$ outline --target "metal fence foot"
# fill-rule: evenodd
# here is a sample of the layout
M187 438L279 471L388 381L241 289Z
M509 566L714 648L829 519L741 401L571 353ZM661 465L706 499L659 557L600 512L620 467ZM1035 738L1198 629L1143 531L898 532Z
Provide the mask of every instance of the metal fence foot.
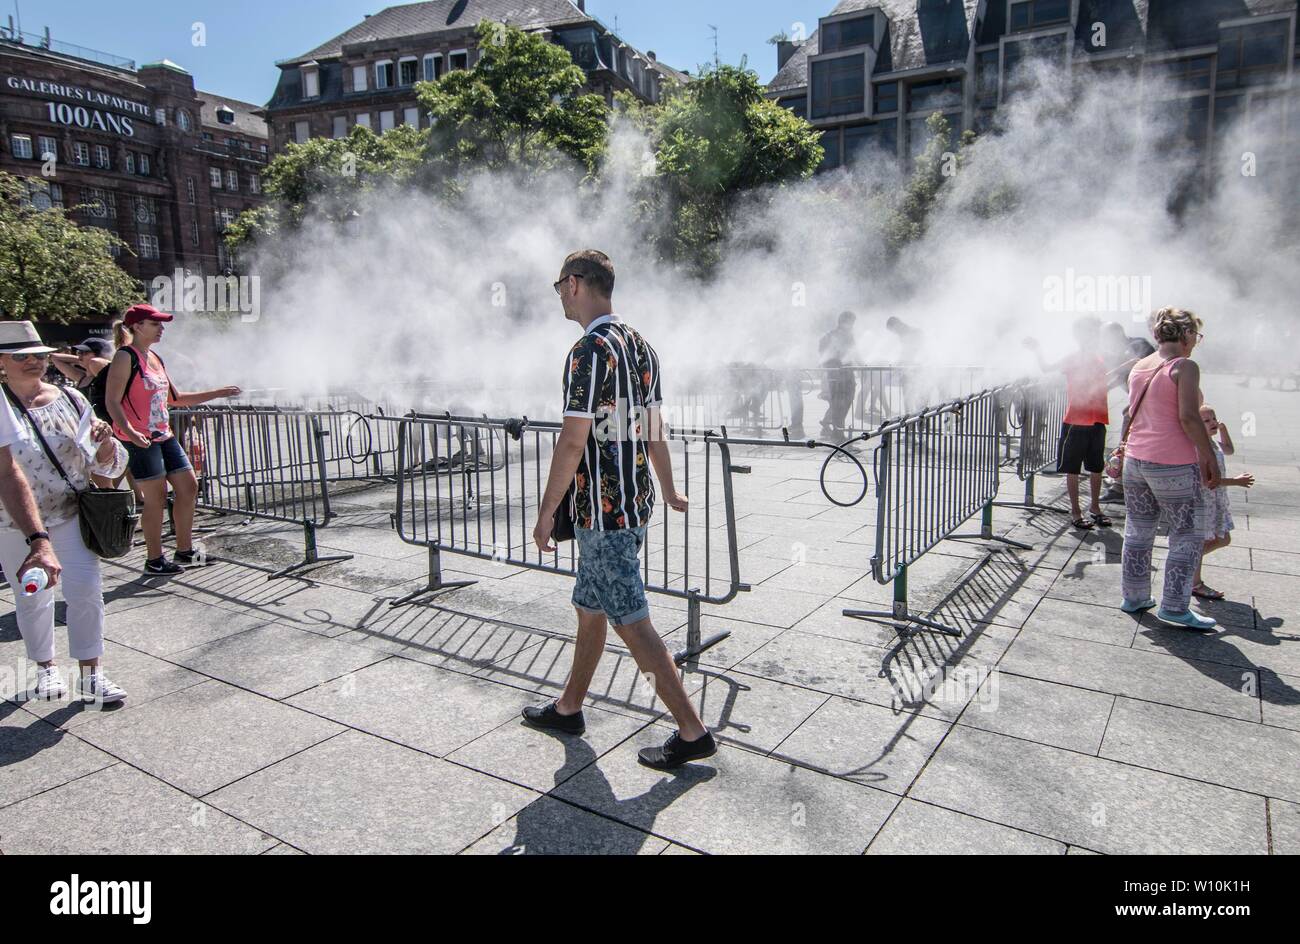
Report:
M407 605L428 594L454 590L474 585L478 582L474 580L454 581L447 582L442 580L440 556L440 548L431 545L428 549L429 561L429 571L426 586L389 602L390 608Z
M303 569L353 559L351 554L320 556L317 551L316 536L316 526L314 522L308 520L304 525L304 532L305 546L304 560L289 566L268 576L268 580L272 580L299 574Z
M910 623L925 629L958 638L964 635L962 630L931 620L908 613L900 614L890 611L851 610L847 608L841 612L846 617L890 624L900 634L904 633Z
M713 635L701 641L701 620L700 601L692 596L688 600L688 610L687 645L673 656L675 664L680 665L695 662L701 654L730 636L730 631L724 631Z
M981 527L979 532L973 533L957 533L949 536L949 540L980 540L997 542L1010 547L1026 550L1033 550L1032 545L997 535L993 533L993 510L994 502L990 501L984 505L981 515Z

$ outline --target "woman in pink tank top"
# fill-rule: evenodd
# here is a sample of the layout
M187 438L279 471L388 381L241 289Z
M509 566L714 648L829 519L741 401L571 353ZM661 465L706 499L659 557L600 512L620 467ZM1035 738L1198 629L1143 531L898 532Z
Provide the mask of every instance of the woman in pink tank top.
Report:
M1198 629L1211 629L1216 622L1189 609L1205 531L1204 487L1217 488L1220 470L1199 412L1201 401L1199 366L1188 357L1201 339L1202 321L1192 313L1167 307L1152 316L1152 331L1159 350L1136 363L1129 376L1129 425L1126 440L1123 477L1126 511L1125 535L1122 555L1123 611L1135 613L1157 606L1151 595L1151 556L1158 523L1163 513L1168 523L1170 551L1165 564L1163 595L1157 615L1161 620Z

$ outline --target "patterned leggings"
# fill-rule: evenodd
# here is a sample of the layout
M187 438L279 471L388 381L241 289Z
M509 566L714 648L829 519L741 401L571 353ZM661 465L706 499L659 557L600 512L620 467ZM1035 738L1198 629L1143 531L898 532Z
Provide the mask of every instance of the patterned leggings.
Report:
M1123 597L1130 601L1146 600L1151 594L1151 555L1158 524L1163 513L1168 526L1169 552L1165 566L1162 608L1173 614L1184 614L1189 608L1196 568L1201 556L1204 537L1204 496L1200 484L1200 470L1197 464L1166 465L1127 457L1124 463L1123 480L1126 510L1126 522L1122 558Z

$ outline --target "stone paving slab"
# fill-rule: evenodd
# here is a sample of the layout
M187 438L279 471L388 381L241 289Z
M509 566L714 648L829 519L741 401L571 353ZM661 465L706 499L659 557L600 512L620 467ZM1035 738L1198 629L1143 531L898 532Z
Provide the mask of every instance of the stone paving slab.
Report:
M1101 756L1140 766L1295 802L1300 801L1300 732L1222 718L1194 711L1118 698L1100 752Z
M1272 800L1270 804L1270 814L1271 836L1273 845L1272 852L1281 855L1300 855L1300 804Z
M268 620L253 611L231 612L228 608L212 606L174 594L163 600L118 614L105 625L105 638L137 650L161 657L267 624Z
M95 746L197 797L201 796L340 732L342 727L324 719L216 681L207 681L131 710L107 713L100 721L81 727L77 734Z
M1063 843L925 803L904 799L866 851L868 855L968 855L987 854L1010 855L1062 855L1067 851Z
M0 703L0 809L118 762L115 758L21 710L14 703ZM3 848L3 833L0 833L0 848Z
M1096 754L1101 746L1116 698L1111 695L1021 676L1005 671L1000 671L984 681L980 694L961 716L960 723L967 726L1088 754Z
M361 732L349 731L223 788L209 798L211 804L310 854L442 854L458 852L479 840L537 798L536 793Z
M661 731L647 729L555 789L555 796L605 816L699 850L712 853L857 854L863 851L898 800L891 794L723 745L707 765L696 765L667 776L640 766L635 759L635 750L661 742Z
M919 779L912 797L1060 841L1106 853L1259 854L1268 851L1263 797L958 725L948 736Z
M500 826L464 851L469 855L656 855L664 853L670 844L661 838L543 795Z
M130 766L119 763L0 810L0 851L6 854L119 855L156 854L256 854L276 845L276 839Z

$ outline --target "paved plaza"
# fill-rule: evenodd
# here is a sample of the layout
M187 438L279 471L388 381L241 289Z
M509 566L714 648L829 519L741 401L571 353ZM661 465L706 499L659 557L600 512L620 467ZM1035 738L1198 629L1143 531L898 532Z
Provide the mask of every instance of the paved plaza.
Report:
M1254 471L1258 486L1234 492L1234 545L1210 557L1205 578L1230 598L1201 608L1221 622L1216 633L1192 633L1118 611L1122 506L1110 506L1117 528L1078 536L1059 512L998 507L996 531L1033 544L1033 551L998 552L957 590L959 579L985 555L981 542L946 542L915 565L909 582L913 608L965 629L962 639L923 634L900 641L891 627L843 617L843 609L887 606L893 590L870 577L875 493L855 509L831 506L816 482L821 455L759 453L736 481L741 574L754 588L724 607L705 607L704 632L731 630L684 677L721 744L716 758L664 775L637 765L637 749L661 741L673 727L614 633L589 699L585 737L553 736L521 725L520 709L555 697L566 678L574 629L570 579L447 554L444 577L478 582L424 604L390 609L387 601L423 585L426 550L401 543L391 530L392 488L341 489L320 549L355 555L297 578L267 580L267 574L301 557L301 533L292 526L214 518L206 542L219 561L173 579L140 577L141 554L106 564L106 671L131 694L117 711L22 700L11 681L25 661L7 589L0 604L0 664L11 680L0 708L0 853L1042 853L1300 853L1300 395L1211 376L1206 393L1239 444L1229 472ZM685 602L652 595L652 619L673 648L685 641ZM1038 498L1061 506L1062 481L1041 478ZM1007 472L1002 499L1020 498L1021 484Z

